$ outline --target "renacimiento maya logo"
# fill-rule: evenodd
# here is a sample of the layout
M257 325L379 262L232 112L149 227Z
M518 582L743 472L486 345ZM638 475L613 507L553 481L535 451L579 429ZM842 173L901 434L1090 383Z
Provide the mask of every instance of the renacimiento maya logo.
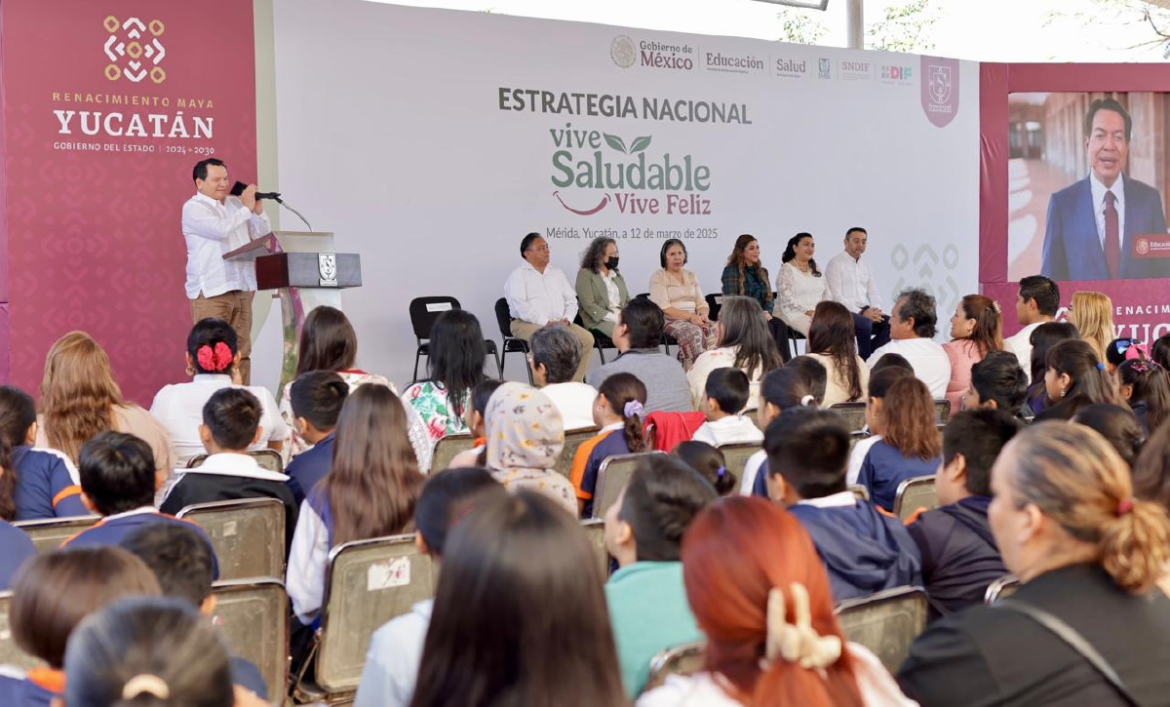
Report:
M651 135L637 136L628 141L621 136L588 129L578 129L567 123L564 128L550 129L554 146L551 181L556 188L552 196L567 210L577 215L588 216L601 212L612 202L621 214L710 215L712 201L704 196L711 185L711 168L699 162L690 154L679 156L666 152L649 157L653 139Z

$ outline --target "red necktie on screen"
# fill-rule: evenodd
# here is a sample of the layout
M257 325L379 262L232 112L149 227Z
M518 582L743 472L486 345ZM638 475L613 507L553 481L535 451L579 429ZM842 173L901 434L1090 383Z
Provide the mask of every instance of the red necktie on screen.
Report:
M1111 279L1116 279L1119 273L1120 253L1119 215L1115 206L1115 194L1111 191L1107 191L1105 197L1105 233L1104 254Z

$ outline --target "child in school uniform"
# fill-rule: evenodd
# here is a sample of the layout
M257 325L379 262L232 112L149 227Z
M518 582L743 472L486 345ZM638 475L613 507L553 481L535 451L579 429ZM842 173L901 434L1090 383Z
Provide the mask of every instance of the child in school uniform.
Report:
M54 450L33 449L37 427L35 402L26 392L12 386L0 386L0 436L11 450L10 463L3 466L15 472L14 498L15 510L14 519L19 521L90 515L80 500L81 491L76 469L66 456Z
M0 666L0 705L7 707L47 707L60 703L65 684L64 666L66 647L75 628L89 615L112 603L129 596L159 596L159 585L152 573L140 560L121 548L109 547L69 548L37 556L26 562L14 580L9 613L11 643L39 662L38 666L26 671L12 666Z
M827 573L835 603L905 585L922 586L921 557L917 545L899 520L882 514L870 503L856 498L846 485L849 435L836 413L826 410L796 408L785 411L769 425L765 443L768 459L767 488L771 500L784 506L807 530Z
M143 561L156 576L164 596L183 600L211 621L216 609L216 598L212 593L214 570L214 550L192 528L169 524L153 524L138 528L124 539L122 547ZM228 656L233 684L242 688L265 700L268 696L268 689L260 670L254 663L237 656Z
M619 373L610 376L600 386L593 407L594 422L601 428L597 435L581 443L574 457L570 477L577 493L579 515L586 519L592 517L594 493L600 468L607 457L645 451L645 444L642 418L647 397L647 388L637 377L629 373Z
M707 420L695 433L692 439L715 446L739 443L762 443L763 434L750 418L740 413L747 404L750 391L748 378L741 370L734 368L722 368L711 371L706 381L703 411Z
M782 368L772 370L765 377L760 386L759 403L757 414L758 429L765 432L772 421L785 410L801 407L817 407L814 388L807 375L794 366L787 365ZM766 483L767 453L762 449L750 457L745 465L743 477L740 481L740 494L768 498Z
M157 511L153 505L155 492L162 482L161 474L157 473L151 448L145 441L130 434L108 431L99 434L83 445L80 455L81 498L89 512L103 516L94 526L76 534L62 543L62 547L76 547L118 545L128 535L139 527L155 523L177 524L194 529L210 544L210 540L198 525Z
M246 389L227 388L216 391L203 407L203 423L199 428L199 434L209 455L200 467L175 471L181 474L160 507L164 513L176 514L189 505L220 501L271 497L283 502L286 512L286 545L291 544L292 533L296 526L298 508L287 482L289 478L286 474L264 470L247 451L261 435L260 423L262 410L259 400Z
M313 446L295 457L284 471L289 478L287 483L298 509L307 494L330 470L333 458L335 430L342 406L349 393L349 386L339 374L331 371L311 371L302 374L291 384L290 399L294 417L294 424L300 437Z
M484 415L491 397L497 388L502 385L502 381L495 379L487 379L477 384L472 393L470 402L465 411L465 421L468 428L475 437L472 449L463 451L456 455L448 465L448 468L459 468L482 467L486 466L486 427Z

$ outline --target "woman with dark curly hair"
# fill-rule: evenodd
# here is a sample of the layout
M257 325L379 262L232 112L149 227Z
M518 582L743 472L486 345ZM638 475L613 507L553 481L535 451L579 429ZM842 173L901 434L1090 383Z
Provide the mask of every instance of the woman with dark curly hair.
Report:
M575 287L583 325L586 329L599 331L606 336L612 338L618 314L630 299L624 279L618 270L618 248L614 239L600 236L592 241L582 257L581 268L577 274Z
M789 330L787 324L778 317L773 316L774 299L768 272L761 261L759 241L751 234L742 234L737 239L733 250L722 273L722 294L745 296L755 299L760 306L782 360L786 362L792 358L789 344Z

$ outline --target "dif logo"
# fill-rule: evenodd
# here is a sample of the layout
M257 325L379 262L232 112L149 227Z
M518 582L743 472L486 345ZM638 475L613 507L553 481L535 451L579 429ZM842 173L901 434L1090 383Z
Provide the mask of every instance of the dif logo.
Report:
M831 59L825 58L820 58L818 62L818 77L821 79L832 79L832 63Z
M881 78L884 80L907 81L911 80L913 76L913 71L912 67L904 66L881 66Z

